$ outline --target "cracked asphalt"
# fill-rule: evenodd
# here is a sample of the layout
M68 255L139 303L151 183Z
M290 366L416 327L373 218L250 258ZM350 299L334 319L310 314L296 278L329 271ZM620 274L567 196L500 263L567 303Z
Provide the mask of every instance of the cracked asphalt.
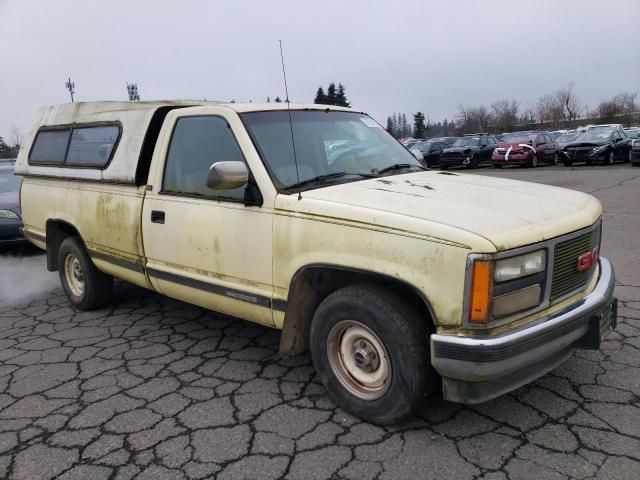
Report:
M119 282L112 308L91 312L72 311L54 274L46 273L44 256L27 251L20 258L5 252L0 258L0 347L0 479L230 479L253 478L321 479L328 478L361 479L640 479L640 250L637 246L640 233L640 169L621 166L614 168L563 168L483 170L477 173L525 179L594 193L605 204L603 253L614 261L619 282L615 292L621 302L618 328L605 340L600 351L576 353L568 362L532 384L493 401L473 407L462 407L433 396L423 411L403 424L382 428L360 421L335 406L316 377L309 356L277 357L279 332L181 303ZM30 295L6 295L22 286Z

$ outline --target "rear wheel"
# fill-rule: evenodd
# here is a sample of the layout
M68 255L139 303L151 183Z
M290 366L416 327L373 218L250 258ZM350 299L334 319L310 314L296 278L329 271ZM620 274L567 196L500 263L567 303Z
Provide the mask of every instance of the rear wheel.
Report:
M73 306L81 310L92 310L102 307L110 302L113 288L113 278L98 270L93 263L82 243L77 237L68 237L62 243L58 251L58 263L60 279L65 292Z
M632 152L630 149L627 156L625 159L625 163L628 163L632 161Z
M397 422L408 415L424 402L425 395L434 390L438 378L429 361L428 338L426 329L415 309L398 297L382 288L368 285L354 285L338 290L326 298L319 306L312 321L310 335L311 353L316 370L331 397L346 411L373 423L386 424Z
M558 166L559 157L557 152L553 154L552 165L556 166L557 164Z
M615 156L613 151L610 151L607 157L607 162L605 162L609 165L613 165L615 162Z
M536 168L538 165L538 155L536 154L534 154L531 159L529 163L529 167L534 168Z

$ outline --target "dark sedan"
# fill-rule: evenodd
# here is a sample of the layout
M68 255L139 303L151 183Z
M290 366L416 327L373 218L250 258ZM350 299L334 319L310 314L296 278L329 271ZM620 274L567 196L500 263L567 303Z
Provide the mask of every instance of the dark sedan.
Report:
M11 245L26 242L20 231L22 226L20 206L19 205L19 191L21 182L21 178L13 174L13 163L2 162L0 165L0 246Z
M447 169L452 166L464 166L468 168L475 168L484 163L490 163L492 153L498 144L494 136L482 135L466 135L457 139L451 147L444 149L440 159L440 165L442 169Z
M611 165L615 163L616 160L629 161L631 156L631 144L630 140L622 130L611 128L592 128L578 137L576 140L566 145L562 151L563 155L563 162L566 166L570 166L577 162L584 162L589 165L595 162L599 162Z
M440 157L446 145L440 142L429 140L417 143L410 149L415 156L415 150L421 153L421 157L416 155L423 165L429 168L440 164Z

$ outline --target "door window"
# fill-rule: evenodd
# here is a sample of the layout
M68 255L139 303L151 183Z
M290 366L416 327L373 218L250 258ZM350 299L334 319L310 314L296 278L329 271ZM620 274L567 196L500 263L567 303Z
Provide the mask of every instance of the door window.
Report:
M229 126L224 118L216 116L181 117L177 122L173 132L166 161L162 193L210 198L233 201L244 201L245 186L228 190L211 190L206 185L207 176L210 166L214 163L224 161L235 161L246 162L239 146Z

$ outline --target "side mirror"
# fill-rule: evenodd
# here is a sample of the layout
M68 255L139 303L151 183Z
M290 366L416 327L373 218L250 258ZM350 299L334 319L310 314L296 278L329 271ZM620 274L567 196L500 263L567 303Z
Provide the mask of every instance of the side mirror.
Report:
M209 169L206 181L206 186L211 189L218 190L228 190L237 188L245 185L248 181L249 176L247 167L243 162L235 161L225 161L213 163Z

